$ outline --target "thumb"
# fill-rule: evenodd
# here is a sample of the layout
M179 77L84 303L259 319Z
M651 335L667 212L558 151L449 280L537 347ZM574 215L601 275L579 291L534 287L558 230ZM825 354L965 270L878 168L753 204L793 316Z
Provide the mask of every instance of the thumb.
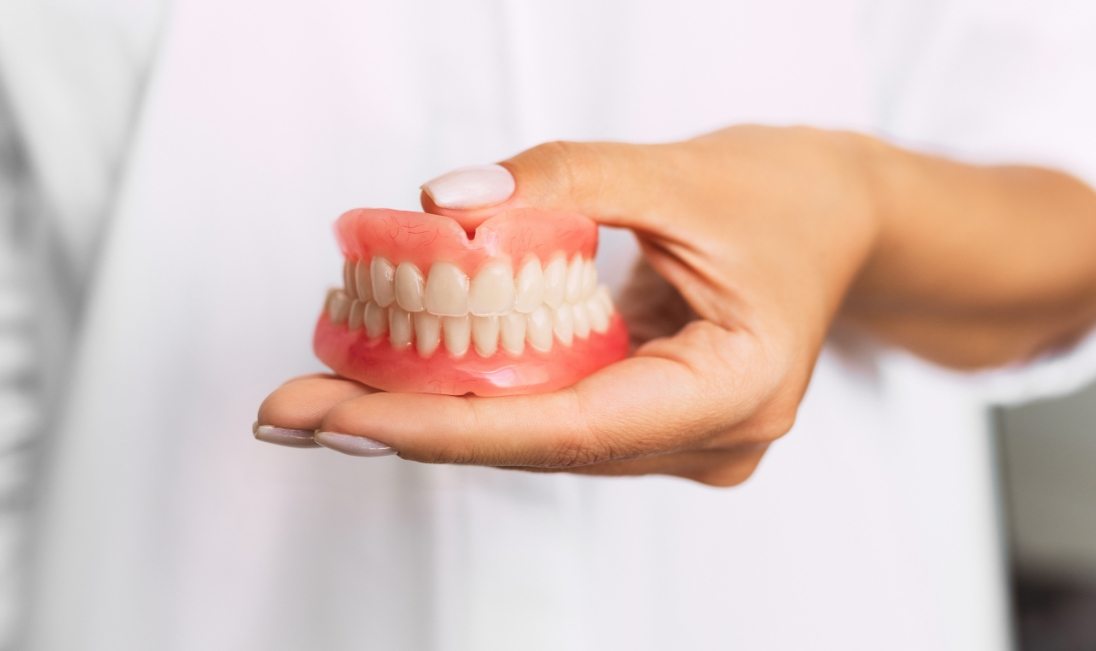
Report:
M668 158L672 153L674 145L639 145L610 142L557 142L538 145L496 165L481 165L457 169L422 185L421 203L426 211L454 217L468 230L472 230L488 217L505 209L520 207L532 207L581 213L605 225L653 231L659 215L665 214L664 204L672 171L675 167Z

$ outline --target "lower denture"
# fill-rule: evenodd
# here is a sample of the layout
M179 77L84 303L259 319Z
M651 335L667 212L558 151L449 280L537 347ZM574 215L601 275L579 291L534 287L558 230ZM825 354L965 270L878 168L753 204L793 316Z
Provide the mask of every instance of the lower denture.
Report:
M439 215L359 208L340 217L336 228L345 257L342 289L330 290L313 341L318 357L338 373L382 390L454 394L500 395L549 391L565 387L627 354L627 330L614 309L607 289L598 283L594 258L598 230L591 220L577 215L521 209L494 216L478 227L472 240L454 220Z

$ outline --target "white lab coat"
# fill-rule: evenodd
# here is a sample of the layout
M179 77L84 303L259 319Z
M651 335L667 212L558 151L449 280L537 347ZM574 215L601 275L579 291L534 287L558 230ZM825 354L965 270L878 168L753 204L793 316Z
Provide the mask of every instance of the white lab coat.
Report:
M339 260L329 223L351 206L414 207L418 182L458 165L498 160L539 141L561 138L649 141L684 137L735 122L801 123L872 131L973 159L1046 162L1096 180L1096 94L1091 83L1096 8L1091 3L834 1L525 2L176 0L168 7L138 0L8 0L0 12L0 81L8 102L14 185L30 198L10 210L25 265L42 273L4 275L12 322L39 325L4 330L9 366L43 381L3 385L26 418L3 432L13 444L30 439L42 462L8 453L8 493L34 496L29 524L12 507L3 529L9 553L9 624L23 624L19 648L39 650L554 649L1005 649L1009 636L988 404L1066 391L1096 372L1096 338L1030 367L961 377L864 341L835 339L823 354L794 431L772 448L752 481L736 490L717 490L670 478L606 479L418 465L393 458L367 460L256 443L248 431L258 403L282 378L321 368L310 353L310 333L326 287L338 281ZM626 234L607 232L600 272L619 283L633 250ZM31 550L29 565L14 546L21 538Z

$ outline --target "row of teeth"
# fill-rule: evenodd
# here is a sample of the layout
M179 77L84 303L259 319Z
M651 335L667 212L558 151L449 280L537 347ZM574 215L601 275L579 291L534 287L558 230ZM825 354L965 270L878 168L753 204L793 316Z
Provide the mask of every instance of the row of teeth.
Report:
M569 263L559 255L543 268L534 256L526 260L515 277L507 263L500 261L488 262L471 281L456 265L443 262L432 264L426 279L416 266L406 261L395 265L380 256L368 261L347 261L344 271L344 289L330 291L325 307L331 321L353 330L363 328L369 338L387 337L394 348L408 348L413 342L420 355L431 356L442 343L451 355L461 357L472 347L482 358L494 355L500 347L509 354L522 355L526 344L542 353L550 351L555 340L569 346L575 338L587 338L591 332L605 333L614 309L607 289L598 285L594 263L575 255Z

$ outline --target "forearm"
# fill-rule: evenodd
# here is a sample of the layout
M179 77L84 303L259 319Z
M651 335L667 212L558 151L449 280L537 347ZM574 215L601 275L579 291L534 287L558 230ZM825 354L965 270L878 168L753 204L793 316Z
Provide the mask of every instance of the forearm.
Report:
M1079 336L1096 320L1096 193L1080 181L1062 173L1035 167L970 165L918 154L873 141L866 143L868 172L875 191L879 229L875 249L851 290L843 313L848 319L936 361L958 367L991 366L1025 359Z

